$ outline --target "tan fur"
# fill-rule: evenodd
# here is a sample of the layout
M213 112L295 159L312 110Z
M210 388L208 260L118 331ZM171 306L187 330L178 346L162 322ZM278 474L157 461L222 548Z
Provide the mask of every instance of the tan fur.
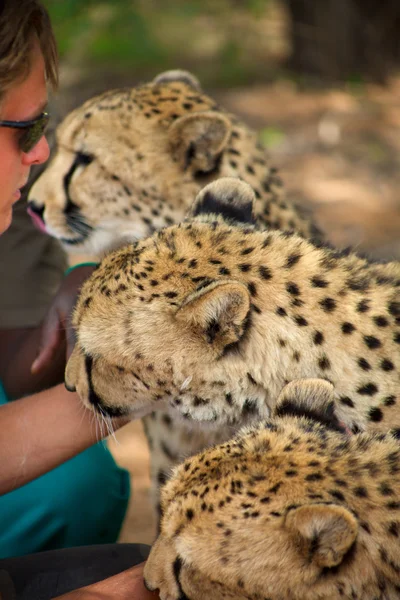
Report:
M206 192L215 206L215 212L227 210L226 198L233 197L238 186L248 215L248 201L252 193L250 187L234 178L209 185L196 201L197 216L109 255L85 285L75 315L78 343L66 372L67 384L77 389L85 402L100 405L104 411L138 414L142 410L168 409L171 414L180 414L192 430L209 428L225 436L244 423L267 417L284 383L298 378L316 377L328 379L334 385L338 416L349 426L359 430L400 428L400 413L398 409L399 364L399 295L400 267L398 263L383 265L369 263L353 254L346 255L318 247L295 235L288 236L280 232L260 232L250 226L224 222L222 215L201 213Z
M284 200L282 184L274 168L270 167L265 150L258 142L256 133L217 105L214 100L201 91L198 81L188 72L170 71L157 76L153 82L134 88L110 91L90 100L67 116L57 131L57 152L52 162L30 192L31 207L42 216L48 232L62 241L68 251L97 255L128 240L143 238L158 229L181 221L199 190L208 182L222 176L236 176L248 181L257 192L256 214L261 224L269 227L297 231L306 236L317 233L311 224L288 200Z
M306 236L317 233L315 229L283 195L282 183L274 168L270 167L265 150L258 142L256 133L217 105L214 100L201 91L200 84L194 76L184 71L168 71L156 77L153 82L136 88L108 92L90 100L67 116L57 131L57 152L49 167L33 187L30 194L31 209L42 215L48 232L62 241L67 251L98 255L129 240L140 239L163 227L182 220L196 195L204 184L223 175L235 175L249 182L256 191L255 213L260 225L285 230L295 230ZM207 442L216 444L226 438L217 431L206 435L201 431L196 433L184 423L176 423L174 415L164 414L159 410L157 415L145 418L144 425L152 451L152 482L162 481L172 465L183 457L199 451Z
M129 411L137 417L155 410L143 420L151 450L151 474L156 501L158 484L165 482L173 465L211 445L227 441L241 425L267 416L279 392L288 380L310 376L325 377L334 383L338 414L345 423L356 430L400 428L398 389L399 383L398 283L400 279L399 264L376 265L351 255L342 257L325 248L320 249L296 236L288 237L281 233L259 233L251 227L212 222L222 217L201 214L184 225L170 228L150 239L111 254L102 264L84 288L75 316L79 343L68 366L67 383L72 388L76 387L87 404L89 398L88 369L91 365L91 385L105 410ZM234 289L238 302L229 303L224 292L222 306L229 307L229 320L219 313L228 330L211 328L202 330L196 311L190 317L190 311L215 293ZM224 202L241 197L245 206L252 196L246 185L234 179L224 190L224 181L212 185ZM243 325L250 325L235 349L220 357L224 336L241 336ZM242 307L251 304L249 324L243 318ZM83 358L84 353L93 357L92 364ZM204 190L197 199L196 206L204 197ZM381 346L368 348L365 339L370 343Z
M286 402L304 409L304 416L282 414L241 432L232 440L189 459L175 469L171 479L162 490L162 510L161 533L153 547L145 568L145 580L149 589L159 589L162 600L202 600L206 599L221 600L393 600L400 596L399 534L400 454L398 442L389 435L358 434L350 437L311 420L306 410L329 414L329 403L335 399L332 386L319 380L294 381L285 388L276 404L282 413Z

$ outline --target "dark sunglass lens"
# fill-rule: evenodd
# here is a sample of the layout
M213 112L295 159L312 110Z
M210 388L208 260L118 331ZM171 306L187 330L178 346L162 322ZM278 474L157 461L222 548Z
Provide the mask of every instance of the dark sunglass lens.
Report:
M31 125L22 130L21 136L19 141L20 149L25 153L30 152L39 141L43 135L47 126L49 119L49 115L45 113Z

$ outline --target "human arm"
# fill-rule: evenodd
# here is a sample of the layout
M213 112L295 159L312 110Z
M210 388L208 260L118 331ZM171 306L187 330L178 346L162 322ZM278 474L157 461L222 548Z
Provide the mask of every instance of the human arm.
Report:
M39 371L32 373L31 366L36 357L41 344L42 334L41 326L37 327L27 328L0 329L0 378L9 398L19 398L28 394L32 394L53 386L63 381L65 367L66 345L65 340L61 341L58 348L54 351L52 361Z
M74 340L70 320L73 308L78 294L83 282L90 276L95 266L86 264L74 269L63 279L59 288L43 321L38 327L24 328L0 329L0 378L9 398L19 398L25 395L34 393L62 382L64 377L65 361L72 349Z
M77 394L68 392L62 383L60 385L0 407L0 454L1 458L0 469L0 495L8 492L27 483L76 455L99 440L108 433L104 422L101 428L93 412L84 407ZM117 429L127 422L127 419L120 418L113 420L113 428Z
M99 582L57 597L53 600L155 600L159 598L158 592L151 592L146 589L143 582L143 571L144 563L143 563L118 574Z

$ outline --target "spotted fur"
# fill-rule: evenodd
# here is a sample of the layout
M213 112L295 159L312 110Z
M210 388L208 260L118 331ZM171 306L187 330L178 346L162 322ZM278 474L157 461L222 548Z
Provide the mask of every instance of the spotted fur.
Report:
M143 238L166 226L182 221L199 190L207 183L223 175L234 175L250 182L257 197L254 210L260 226L290 231L294 229L305 236L320 235L315 226L284 197L282 183L275 168L271 167L265 150L258 142L256 133L216 104L214 100L203 92L194 75L180 71L170 71L160 75L152 82L135 88L108 92L89 101L68 115L57 131L57 151L51 164L30 192L30 209L43 223L49 233L61 240L67 251L98 255L129 240ZM143 420L151 451L151 465L153 488L165 480L171 466L183 456L197 452L208 442L216 443L226 438L216 430L212 433L194 432L183 423L177 423L174 414L158 412Z
M158 589L163 600L203 600L207 598L218 600L395 600L400 596L399 538L400 534L400 451L398 443L391 435L360 433L349 437L342 432L332 409L336 399L332 384L316 379L290 382L277 400L278 411L272 417L239 433L235 438L189 459L175 469L171 479L162 490L162 510L161 533L153 547L145 568L145 583L150 590Z
M282 183L275 168L271 167L264 148L258 142L256 133L220 107L202 91L195 77L186 72L170 71L160 75L152 82L138 87L107 92L90 100L69 114L57 130L57 151L52 162L30 191L30 209L41 219L50 234L61 240L68 252L98 255L124 241L146 237L161 228L182 221L195 196L205 184L221 176L238 176L249 182L255 190L257 201L255 208L258 220L263 226L297 231L306 236L315 235L318 231L283 195Z
M75 314L78 342L65 374L68 387L77 390L87 405L109 414L130 414L137 417L155 410L146 421L154 426L152 465L153 480L164 484L172 465L210 445L229 439L242 425L267 418L282 387L291 380L312 377L328 379L334 386L337 417L354 431L400 429L399 388L399 296L400 268L398 263L374 264L351 253L339 253L312 243L296 235L261 231L249 223L249 204L255 199L249 186L239 180L227 178L208 185L198 196L187 221L110 254L84 286ZM245 224L239 223L242 206Z

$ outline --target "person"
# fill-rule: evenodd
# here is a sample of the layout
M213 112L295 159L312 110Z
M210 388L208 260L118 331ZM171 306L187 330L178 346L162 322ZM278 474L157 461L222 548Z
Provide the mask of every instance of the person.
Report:
M53 34L47 13L38 0L3 0L0 13L0 234L8 229L12 221L13 205L21 198L21 190L27 182L31 167L45 162L49 156L49 148L44 133L48 117L45 108L47 104L47 78L52 85L57 84L57 55ZM93 423L93 413L82 405L77 394L68 392L62 383L0 406L0 423L2 434L0 438L0 494L9 494L31 482L36 483L39 477L72 459L97 442L98 432ZM110 544L86 548L57 550L19 557L0 559L0 594L4 600L11 598L48 598L71 591L84 585L91 585L123 571L129 566L142 562L148 550L134 545L116 545ZM134 596L138 598L155 598L154 594L141 590ZM113 421L114 430L120 427L127 421L120 418ZM15 371L19 361L17 352L15 362L9 362L9 368ZM125 559L118 561L119 552L123 553Z
M13 223L0 238L0 278L2 285L0 302L0 405L62 382L65 366L66 340L62 333L70 330L67 320L82 280L92 272L94 266L77 268L67 276L63 277L67 264L65 255L58 241L38 231L32 223L23 201L28 185L22 191L22 199L13 206ZM116 541L126 512L130 493L130 479L127 471L118 467L104 443L100 442L46 475L0 498L0 511L7 526L0 528L0 558L56 548ZM10 46L6 35L12 32L13 24L21 18L17 7L9 14L7 28L1 28L5 33L0 46L3 59L3 76L7 74L7 51ZM47 338L44 349L35 364L39 366L32 373L31 366L43 334ZM32 175L38 177L43 164L33 164ZM44 318L50 299L56 295L46 319ZM2 127L3 133L13 127Z
M145 590L141 567L135 566L115 576L109 578L105 581L99 582L58 597L54 600L106 600L111 597L114 600L130 600L142 597L145 593L150 598L158 598L158 594L151 594Z
M0 280L3 284L0 299L0 392L0 405L63 382L67 340L63 333L71 330L67 321L80 283L93 271L93 266L79 267L63 277L67 266L65 254L56 240L40 232L34 227L26 209L27 186L23 191L21 200L14 205L12 225L0 238ZM127 471L118 467L104 442L99 442L81 454L29 484L0 497L0 512L7 526L0 528L0 558L57 548L91 544L116 542L126 513L130 492L130 477ZM29 182L40 173L38 164ZM32 373L31 366L35 358L37 367ZM37 358L36 353L42 343L43 350ZM54 296L50 311L48 306ZM45 524L38 528L39 521Z

